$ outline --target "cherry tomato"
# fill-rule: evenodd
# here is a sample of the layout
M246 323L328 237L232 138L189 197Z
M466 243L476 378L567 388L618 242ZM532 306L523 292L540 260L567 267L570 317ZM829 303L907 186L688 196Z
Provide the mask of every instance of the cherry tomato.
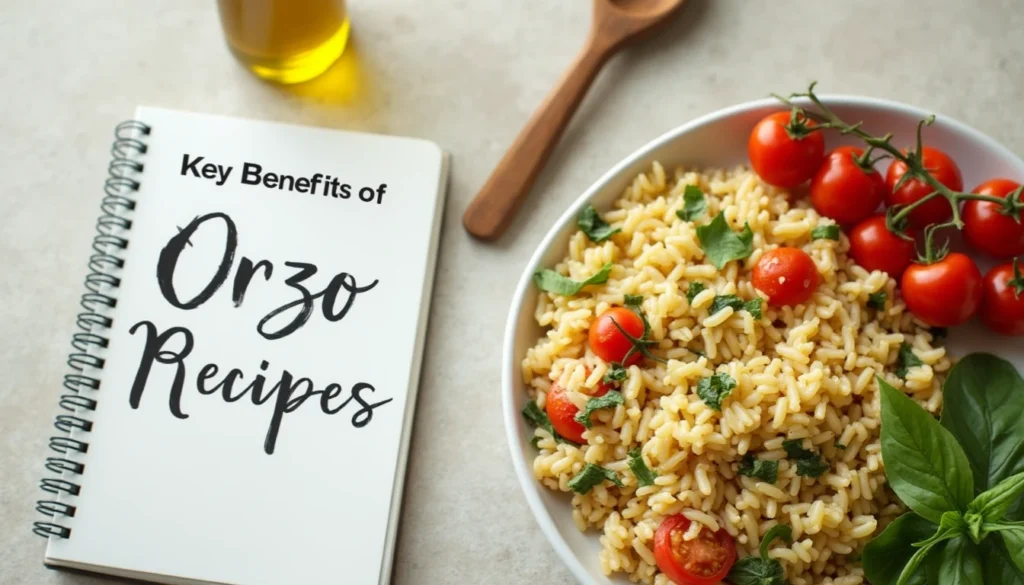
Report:
M595 320L589 331L589 343L593 352L604 361L621 363L625 356L633 347L633 343L616 327L616 323L633 338L640 339L644 333L644 327L642 319L635 313L627 308L615 307L608 310ZM644 356L638 352L634 352L625 365L632 365L640 362Z
M1010 336L1024 336L1024 281L1016 261L999 265L988 272L984 279L982 307L980 317L983 323L992 330L1000 334Z
M934 189L918 179L911 179L905 182L896 190L895 186L907 171L907 167L903 162L894 161L888 169L886 176L886 184L888 188L887 202L890 206L898 204L905 205L915 202L932 193ZM922 147L922 158L924 166L937 181L954 191L960 191L964 188L961 173L956 163L945 153L935 148ZM952 215L952 207L945 197L936 197L911 212L909 216L910 224L915 227L922 228L928 225L947 221Z
M871 216L884 200L886 192L885 182L877 171L873 170L868 174L856 164L855 159L863 154L863 149L847 146L842 146L830 152L812 180L810 188L812 204L819 213L843 225L855 224Z
M723 528L713 533L705 526L694 540L684 541L683 537L692 522L680 513L665 518L656 531L654 541L654 554L659 570L677 585L717 585L729 572L737 558L734 540Z
M869 271L880 270L886 272L895 279L899 279L907 267L914 261L916 254L915 243L899 237L888 230L885 215L879 215L870 218L856 225L849 234L850 244L850 254L856 263ZM912 232L907 234L913 236Z
M819 131L811 132L805 136L798 138L791 137L787 131L791 116L790 112L778 112L769 115L759 121L752 131L748 141L748 154L753 170L766 182L777 187L788 188L795 187L810 179L821 164L824 157L824 138ZM802 120L801 124L811 128L816 125L812 120Z
M583 434L586 429L583 425L575 420L575 416L579 413L579 409L569 397L567 392L560 386L553 384L550 389L546 398L545 410L556 432L564 438L578 444L586 444Z
M802 250L795 248L777 248L763 254L753 268L752 279L755 288L767 294L769 303L776 306L804 304L810 298L820 283L820 276L813 260Z
M1001 206L993 202L968 200L964 206L962 216L964 223L963 234L966 241L974 248L996 258L1007 258L1024 254L1024 221L1019 223L1009 216L1000 213ZM978 186L972 193L1005 198L1012 192L1020 187L1019 183L1005 179L993 179Z
M908 308L914 316L931 326L948 327L964 323L977 313L983 297L982 276L977 266L968 256L958 253L950 253L940 261L930 264L913 264L904 272L901 282L901 291Z

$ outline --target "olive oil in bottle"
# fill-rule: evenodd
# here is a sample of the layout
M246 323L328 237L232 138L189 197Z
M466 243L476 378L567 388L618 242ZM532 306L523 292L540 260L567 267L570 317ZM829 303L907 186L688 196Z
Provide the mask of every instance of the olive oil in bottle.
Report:
M218 0L219 13L227 43L232 53L255 74L262 78L286 84L302 82L320 75L338 59L345 49L349 33L349 21L344 0Z

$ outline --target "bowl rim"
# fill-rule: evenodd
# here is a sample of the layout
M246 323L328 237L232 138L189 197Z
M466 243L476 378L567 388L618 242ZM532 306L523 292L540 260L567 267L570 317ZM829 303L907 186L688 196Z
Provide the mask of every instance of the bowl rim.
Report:
M781 111L783 107L776 98L765 98L739 103L699 116L664 133L638 148L602 175L574 200L543 237L528 261L516 287L512 300L503 338L502 361L502 407L506 438L521 490L533 515L550 544L578 582L587 584L593 583L589 572L561 535L541 499L539 486L519 448L517 425L523 424L521 415L515 406L515 392L523 390L519 366L514 362L516 331L524 306L524 301L532 285L532 276L555 240L569 227L581 208L630 167L662 147L697 129L752 110L767 109L774 105ZM1020 157L988 135L956 119L901 102L880 98L843 94L817 94L827 106L857 107L895 111L922 119L934 114L942 125L957 133L961 133L1010 159L1020 161Z

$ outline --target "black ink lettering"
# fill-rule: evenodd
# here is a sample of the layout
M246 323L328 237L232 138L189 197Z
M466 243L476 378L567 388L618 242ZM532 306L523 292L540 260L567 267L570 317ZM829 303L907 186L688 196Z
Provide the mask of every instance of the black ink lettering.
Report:
M278 176L279 180L278 188L283 190L286 189L290 191L294 190L294 186L295 180L293 176L282 174ZM287 187L285 187L286 181L287 183Z
M301 193L305 193L309 192L310 186L310 180L304 177L301 177L295 181L295 190Z
M215 385L214 387L208 389L206 385L207 380L217 375L219 369L217 365L210 362L201 369L197 377L197 389L201 395L211 395L217 392L219 385Z
M277 394L277 398L275 402L274 410L265 440L264 449L268 455L273 454L279 432L281 422L294 389L292 382L292 374L285 369L279 382L275 387ZM304 380L308 382L307 378L301 378L299 382Z
M169 395L169 409L177 419L187 419L188 415L182 412L180 403L185 374L184 358L189 355L193 347L193 334L185 327L173 327L158 335L156 327L152 322L143 320L130 327L129 333L133 336L140 327L145 327L146 339L142 355L129 397L129 403L132 409L138 409L153 362L176 365L175 375ZM182 348L176 352L162 348L178 334L183 334L184 340Z
M320 399L320 407L322 412L329 415L335 414L343 409L351 399L351 397L345 400L335 409L330 408L329 401L333 398L340 396L342 392L342 387L336 383L329 383L323 390Z
M373 414L373 409L388 403L394 400L390 398L376 403L367 403L360 395L361 390L368 390L375 393L375 388L369 384L360 382L354 385L351 391L352 397L363 407L354 413L351 420L354 427L361 428L365 426L371 421Z
M375 280L365 287L358 287L354 277L347 273L341 273L334 277L325 290L322 305L322 311L325 318L331 322L337 322L345 316L351 307L357 294L371 290L378 284L379 280ZM334 306L341 288L345 289L348 293L345 303L337 313L333 313Z
M197 165L203 161L205 157L201 156L190 161L190 155L184 152L180 174L185 177L190 171L195 177L200 178L200 174Z
M195 309L211 298L223 283L230 271L237 245L237 231L230 217L223 213L215 212L194 219L182 230L168 241L167 245L161 251L157 266L157 278L160 289L164 297L171 305L184 310ZM226 243L221 263L213 277L204 289L190 301L181 303L173 285L173 278L179 257L193 233L205 222L212 219L223 219L226 226Z
M269 172L264 175L263 180L263 185L268 188L273 188L277 187L278 176L275 173Z
M341 184L340 187L341 195L339 196L343 199L349 199L351 196L351 185L347 184ZM333 184L338 187L337 181Z
M382 183L377 190L377 205L383 204L382 203L383 196L387 188L387 184Z
M373 189L369 187L362 187L359 192L359 197L361 201L368 202L372 202L374 199L375 193Z
M243 164L243 173L241 179L241 183L249 185L258 185L260 182L260 177L262 173L262 166L255 163L247 163L249 162Z
M243 257L240 262L236 271L234 282L232 295L234 306L237 307L241 305L248 287L254 274L261 269L265 280L269 281L273 272L273 265L270 261L264 260L260 260L254 265L248 257Z
M323 292L313 295L301 283L317 273L318 268L313 264L298 262L285 262L285 266L299 269L294 275L285 280L285 284L300 292L301 298L282 306L266 315L258 324L257 331L266 339L271 340L285 337L301 327L308 321L312 312L314 299L323 296ZM266 331L267 324L278 315L300 305L302 309L291 322L276 331Z

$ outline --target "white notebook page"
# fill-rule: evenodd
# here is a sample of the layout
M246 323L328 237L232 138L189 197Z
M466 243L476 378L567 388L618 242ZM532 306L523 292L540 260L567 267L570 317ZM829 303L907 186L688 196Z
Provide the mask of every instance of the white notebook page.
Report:
M291 583L377 584L385 561L387 537L408 398L415 388L430 285L443 196L444 154L429 142L140 108L136 117L152 127L138 193L108 349L91 432L80 436L90 444L85 463L75 517L62 521L72 530L69 540L50 538L47 561L213 582L251 585ZM165 268L177 257L169 288L179 304L190 301L214 280L221 262L231 262L220 287L194 310L174 307L158 282L157 267L164 247ZM318 270L297 282L315 296L307 322L287 333L302 304L261 323L275 309L302 299L299 289L285 282L312 266ZM169 336L151 368L135 409L130 403L151 326L155 335ZM290 371L295 389L280 418L271 455L267 449L279 393L270 391ZM238 307L234 302L235 278L246 259L273 263L272 274L257 268ZM228 222L220 215L201 221L187 241L170 242L192 222L211 213L228 216L238 237L233 259L226 260ZM307 178L315 194L277 188L266 172ZM223 388L206 395L234 368L241 372L226 401ZM258 406L244 388L261 373L266 379ZM178 370L184 371L178 417L173 412L172 387ZM316 173L338 179L333 196L323 194L325 178L314 180ZM327 310L335 320L351 295L351 305L344 317L333 321L323 314L326 299L335 297ZM351 399L354 387L364 403L390 402L368 409ZM185 334L173 328L188 328L193 344L184 357ZM245 162L262 166L258 185L254 166L243 174ZM319 392L295 404L311 388Z

